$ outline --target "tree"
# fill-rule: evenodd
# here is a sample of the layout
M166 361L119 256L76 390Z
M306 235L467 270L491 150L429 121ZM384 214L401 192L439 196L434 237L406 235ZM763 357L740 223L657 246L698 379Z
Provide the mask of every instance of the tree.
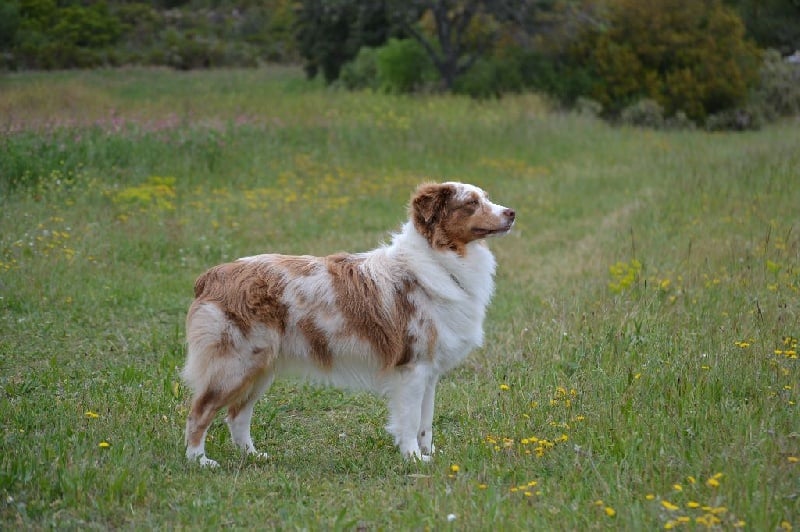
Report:
M296 15L296 34L299 52L306 59L305 68L307 76L314 77L321 70L326 81L330 83L338 78L342 66L355 57L361 47L368 46L380 46L396 33L386 9L386 3L381 1L355 0L304 0L298 4Z
M748 35L755 39L760 46L775 48L785 55L790 54L800 49L800 0L727 0L726 4L732 5L739 13L747 29Z
M400 27L423 46L441 76L444 87L448 90L452 89L458 77L464 74L493 47L503 32L514 26L523 27L519 22L527 18L533 2L522 0L515 1L505 0L395 0L392 4L394 18Z
M605 27L594 28L576 49L579 61L584 61L596 78L591 96L599 101L612 115L640 99L649 98L659 103L670 116L681 110L692 119L703 122L708 115L737 106L746 98L748 91L757 81L759 58L758 48L744 38L745 28L736 13L717 0L652 0L646 3L635 0L611 0Z
M441 77L444 88L451 90L457 79L469 70L477 60L488 53L501 35L528 27L523 23L536 0L302 0L296 18L299 49L306 61L306 73L312 78L320 69L328 82L337 79L342 65L353 59L361 47L384 45L390 37L412 38L421 44Z

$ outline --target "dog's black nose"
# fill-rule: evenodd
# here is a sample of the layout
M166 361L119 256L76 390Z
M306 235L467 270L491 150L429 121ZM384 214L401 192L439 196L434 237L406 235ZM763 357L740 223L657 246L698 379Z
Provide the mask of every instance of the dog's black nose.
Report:
M508 218L513 221L515 218L515 211L512 209L508 209L508 208L503 211L504 216Z

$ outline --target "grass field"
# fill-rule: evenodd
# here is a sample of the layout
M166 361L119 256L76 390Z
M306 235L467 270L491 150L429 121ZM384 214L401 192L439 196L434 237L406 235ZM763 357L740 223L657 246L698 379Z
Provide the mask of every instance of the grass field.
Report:
M478 529L583 530L725 529L774 530L800 526L800 361L800 128L796 121L749 133L659 132L612 127L590 118L549 112L544 101L530 94L482 103L446 96L403 97L335 92L305 81L292 69L182 73L139 70L3 75L0 84L0 528L77 528ZM514 233L491 243L499 263L496 294L487 319L485 346L440 383L434 424L437 456L431 464L404 463L384 429L385 405L373 396L279 381L255 409L253 440L272 457L266 461L244 458L234 450L221 417L211 428L207 449L222 467L204 471L184 459L183 432L188 396L177 375L184 358L183 323L196 275L215 263L261 252L326 253L371 249L400 226L412 187L426 179L470 181L489 190L493 199L518 211Z

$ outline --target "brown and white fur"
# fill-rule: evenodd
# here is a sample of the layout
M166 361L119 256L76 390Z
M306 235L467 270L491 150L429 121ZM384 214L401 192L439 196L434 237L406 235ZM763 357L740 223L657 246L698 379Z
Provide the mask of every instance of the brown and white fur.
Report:
M218 463L205 456L204 443L207 430L218 410L227 407L227 423L234 443L245 452L266 456L256 451L249 432L254 405L278 375L290 374L333 385L373 390L388 397L389 417L387 428L404 456L427 461L433 452L432 429L435 389L440 376L464 360L471 350L482 344L485 312L494 290L495 258L483 241L487 236L507 233L514 223L515 211L490 202L485 192L472 185L451 182L418 186L409 205L410 219L388 244L367 253L334 255L322 257L267 254L248 257L212 268L198 278L186 321L188 349L183 378L194 393L186 427L187 458L212 467Z

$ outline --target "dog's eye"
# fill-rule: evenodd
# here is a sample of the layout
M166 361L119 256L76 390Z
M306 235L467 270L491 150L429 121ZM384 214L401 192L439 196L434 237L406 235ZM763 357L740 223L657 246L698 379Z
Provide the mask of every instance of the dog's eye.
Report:
M466 204L468 206L475 207L479 205L479 201L476 199L471 199L473 200L469 200Z

